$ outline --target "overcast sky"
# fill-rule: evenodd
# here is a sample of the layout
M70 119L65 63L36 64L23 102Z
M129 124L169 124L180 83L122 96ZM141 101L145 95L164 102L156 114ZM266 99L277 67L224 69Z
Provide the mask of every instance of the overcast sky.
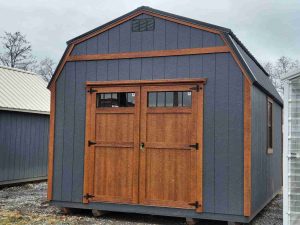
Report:
M256 57L260 62L273 61L283 55L300 60L300 0L186 0L150 0L146 1L132 0L43 0L0 0L0 36L6 31L12 32L19 31L26 35L27 39L32 43L34 55L39 59L49 57L58 62L66 46L66 41L124 14L142 5L148 6L165 11L222 26L232 29L239 38Z

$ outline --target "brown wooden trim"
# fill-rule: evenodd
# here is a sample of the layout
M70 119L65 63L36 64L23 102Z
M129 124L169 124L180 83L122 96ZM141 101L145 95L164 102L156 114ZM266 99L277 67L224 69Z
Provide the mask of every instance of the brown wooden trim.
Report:
M197 130L197 135L196 139L199 144L199 150L195 152L197 152L197 158L196 156L197 162L197 175L196 173L197 179L197 190L196 192L197 198L196 198L200 205L201 206L196 209L196 212L203 212L203 120L204 112L203 108L204 96L204 88L202 84L202 87L198 94L197 105L198 105L197 114L197 123L196 123L199 127Z
M67 47L68 49L62 61L59 65L58 69L56 71L54 75L53 73L53 80L51 82L49 89L51 89L51 88L56 81L62 70L67 61L67 59L70 55L74 47L74 44L72 44Z
M90 171L89 173L90 167L90 159L88 141L90 139L91 123L91 94L87 93L86 94L86 114L85 137L85 145L84 164L84 180L83 191L84 195L87 193L91 194L89 191L90 175ZM83 203L87 203L89 202L88 199L87 199L83 197Z
M142 10L142 13L156 17L167 20L173 22L183 25L189 26L194 28L204 30L213 33L218 34L222 33L219 30L203 26L188 22L182 20L169 16L167 16L155 13L150 11L144 10Z
M82 42L87 40L104 32L108 30L125 22L144 13L145 12L141 10L126 17L114 23L96 31L80 38L71 42L71 43L75 45Z
M109 81L91 81L85 82L89 89L92 86L96 86L94 87L101 86L105 86L124 85L156 85L163 85L167 83L171 85L173 84L177 84L182 83L182 84L195 83L201 83L205 84L207 80L207 78L188 78L184 79L173 79L145 80L129 80Z
M185 55L193 55L204 54L219 53L230 52L230 49L226 46L219 46L217 47L195 48L182 49L164 50L149 51L135 52L114 53L106 54L100 54L80 55L68 56L66 61L83 61L102 60L123 59L139 58L158 57L176 56Z
M51 94L50 113L50 120L49 125L50 123L49 130L49 137L48 156L48 183L47 198L49 201L52 200L53 194L52 195L53 185L53 173L54 153L54 139L55 119L55 97L56 93L55 92L56 87L55 85L51 87Z
M230 46L228 42L224 36L223 34L220 34L221 37L227 47L228 47L229 51L233 57L235 61L238 65L242 72L242 73L247 80L251 83L252 83L252 82L243 66L240 61L235 52Z
M251 113L252 115L251 106L251 84L248 80L244 80L244 216L251 216L251 203L252 199L251 192L251 131L251 122L252 118Z
M72 44L77 44L81 42L85 41L110 29L127 21L142 14L146 14L173 22L184 25L192 27L198 29L204 30L213 33L218 34L222 33L218 30L207 27L188 22L168 16L163 15L149 11L145 10L141 10L134 13L112 24L87 35L82 37L78 39L73 41Z

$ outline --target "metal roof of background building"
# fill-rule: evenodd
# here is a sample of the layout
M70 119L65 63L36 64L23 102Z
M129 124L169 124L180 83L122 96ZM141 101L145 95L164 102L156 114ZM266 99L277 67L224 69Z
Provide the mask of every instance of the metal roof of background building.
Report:
M47 82L43 80L43 78L37 74L31 72L9 67L0 66L0 110L16 111L43 114L49 114L50 110L50 92L47 88Z

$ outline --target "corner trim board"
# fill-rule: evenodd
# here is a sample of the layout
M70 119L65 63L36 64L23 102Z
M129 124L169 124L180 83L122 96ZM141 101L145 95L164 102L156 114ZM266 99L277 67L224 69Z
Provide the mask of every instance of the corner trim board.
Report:
M252 113L251 106L251 90L252 86L250 82L248 80L244 80L244 216L248 216L247 217L251 216L251 203L252 199L251 192L252 194L251 185L251 142L252 144L251 137L251 122L252 118L251 117Z
M102 60L123 59L137 58L158 57L174 56L189 55L205 54L216 53L221 53L230 52L230 49L226 46L219 46L217 47L195 48L180 49L168 50L144 51L140 52L130 52L103 54L78 55L70 56L67 57L67 61L81 61Z
M49 130L49 139L48 158L48 183L47 198L49 201L52 200L53 196L53 191L52 193L53 187L53 173L54 153L54 141L55 121L55 107L56 85L52 85L50 91L51 89L51 94L50 113L50 120L49 125L50 123Z

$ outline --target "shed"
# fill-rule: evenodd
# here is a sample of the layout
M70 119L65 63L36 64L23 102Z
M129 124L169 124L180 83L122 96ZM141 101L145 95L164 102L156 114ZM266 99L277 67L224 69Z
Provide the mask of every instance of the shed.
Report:
M283 75L282 79L284 83L284 105L285 103L284 112L284 141L283 139L284 146L283 150L284 154L283 161L283 195L284 199L283 204L283 223L287 225L295 225L300 223L300 201L299 197L300 191L300 178L299 174L300 164L300 96L300 71L299 69Z
M0 66L0 185L5 185L32 181L43 180L47 180L47 157L49 126L50 100L50 93L47 88L47 84L40 75L18 69Z
M48 86L51 91L48 191L48 199L58 207L141 213L201 219L209 219L236 222L249 222L278 193L282 185L281 158L282 160L281 119L283 102L270 80L268 74L230 29L194 20L143 6L116 19L79 36L67 42L67 47L51 81Z

